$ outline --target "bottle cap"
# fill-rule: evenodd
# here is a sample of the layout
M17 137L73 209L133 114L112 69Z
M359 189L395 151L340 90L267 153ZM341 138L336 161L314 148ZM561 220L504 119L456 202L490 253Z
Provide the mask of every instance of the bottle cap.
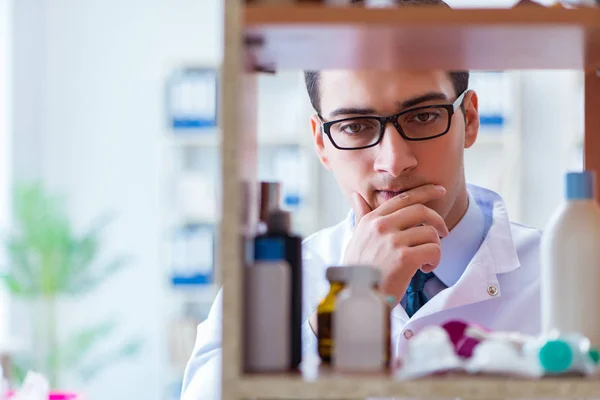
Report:
M327 268L326 273L326 278L330 283L333 282L347 283L350 277L350 273L346 266L332 266Z
M569 200L593 199L594 195L595 172L591 171L584 171L582 172L571 172L566 174L566 199Z
M259 216L259 220L266 224L268 223L268 218L271 211L280 207L281 197L281 184L278 182L260 182L260 193Z
M588 354L594 365L598 365L598 364L600 360L600 354L597 348L590 348L588 352Z
M255 261L277 261L285 259L285 244L282 238L260 238L255 241L255 247L254 251L255 255Z
M540 348L539 355L539 360L543 369L549 373L554 374L560 374L568 371L573 361L573 352L569 344L562 340L549 340Z
M370 286L377 284L380 284L382 278L381 271L372 267L366 266L346 266L349 270L349 282L363 283Z
M267 231L271 233L279 233L286 234L290 233L291 229L291 215L289 212L279 209L274 209L269 212L267 222Z

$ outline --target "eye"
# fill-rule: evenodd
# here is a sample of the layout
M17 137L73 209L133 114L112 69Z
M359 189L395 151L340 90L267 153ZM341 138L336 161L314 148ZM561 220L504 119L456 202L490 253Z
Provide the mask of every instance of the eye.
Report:
M436 118L437 116L436 114L429 112L423 112L415 115L414 119L418 121L419 122L426 123L424 122L429 122Z
M363 129L363 124L353 123L345 126L341 129L346 133L353 134L355 134L359 132Z

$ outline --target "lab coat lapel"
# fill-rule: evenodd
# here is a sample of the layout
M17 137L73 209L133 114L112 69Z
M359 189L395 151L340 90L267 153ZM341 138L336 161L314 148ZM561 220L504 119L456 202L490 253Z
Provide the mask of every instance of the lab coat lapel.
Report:
M512 236L510 223L504 203L498 194L477 187L475 195L481 207L492 208L493 220L487 235L479 249L455 285L444 290L431 299L419 310L412 316L411 322L442 311L483 301L502 296L502 291L496 274L512 271L520 266L514 242ZM394 310L393 315L405 323L410 320L404 309L399 304Z
M491 299L490 288L494 286L497 290L493 297L497 297L501 295L498 282L497 277L493 269L493 261L487 244L485 241L481 247L467 267L463 274L456 284L442 291L426 303L413 317L413 321L447 309L455 308L474 303Z

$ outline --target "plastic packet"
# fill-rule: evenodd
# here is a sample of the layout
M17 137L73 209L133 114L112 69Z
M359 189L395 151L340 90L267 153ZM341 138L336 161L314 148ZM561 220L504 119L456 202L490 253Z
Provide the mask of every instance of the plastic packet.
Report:
M465 370L471 374L488 374L527 378L540 378L543 374L542 369L538 361L533 357L520 351L519 347L506 338L497 337L493 337L481 341L474 351L472 357L465 363Z
M548 335L540 337L525 344L523 348L523 353L537 361L544 375L557 375L568 374L591 375L597 372L598 358L598 350L592 347L588 338L580 334L574 333L564 334L562 335L554 332Z
M439 326L431 326L424 329L417 335L409 341L401 367L396 374L396 378L402 380L414 379L436 374L460 370L462 370L463 365L461 359L457 356L452 342L446 330Z
M21 388L13 395L12 400L48 400L50 389L48 380L40 373L29 371L26 376Z

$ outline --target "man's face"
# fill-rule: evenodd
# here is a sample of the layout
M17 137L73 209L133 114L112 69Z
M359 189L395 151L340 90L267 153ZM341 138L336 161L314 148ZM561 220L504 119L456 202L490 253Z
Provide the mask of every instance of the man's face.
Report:
M453 115L449 132L445 135L434 139L421 141L408 141L403 139L392 123L387 123L381 142L373 147L357 150L342 150L335 148L328 137L321 133L321 123L315 115L311 121L316 148L321 161L334 175L345 196L350 200L353 192L358 192L373 210L400 192L425 184L438 184L446 187L447 193L443 199L428 205L445 218L451 210L457 195L464 187L463 150L474 143L478 130L477 97L471 90L464 98L466 113L460 107ZM320 72L321 116L325 122L362 115L390 116L407 109L403 104L412 103L408 108L437 104L452 104L457 97L450 77L446 72L366 71L332 71ZM435 93L439 98L414 104L411 100ZM339 113L340 109L352 109L352 113Z

